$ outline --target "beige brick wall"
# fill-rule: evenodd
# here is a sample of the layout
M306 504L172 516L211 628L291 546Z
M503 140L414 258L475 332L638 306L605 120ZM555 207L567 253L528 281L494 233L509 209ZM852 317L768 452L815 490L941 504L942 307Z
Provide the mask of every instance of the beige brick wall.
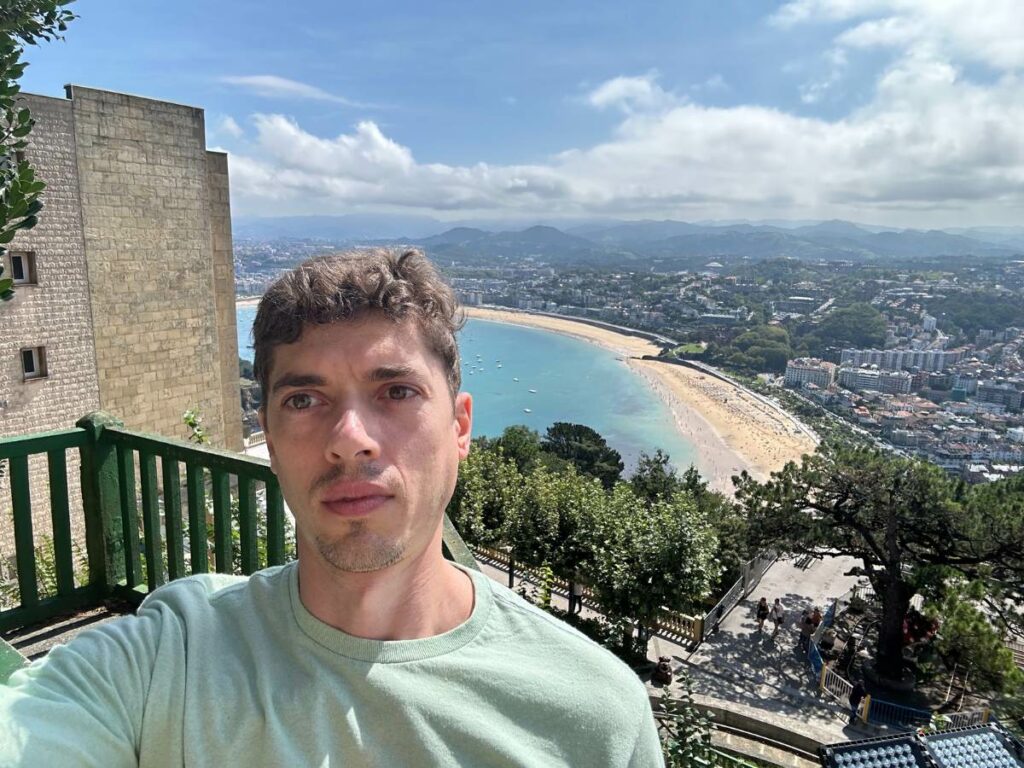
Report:
M243 450L236 319L235 292L229 186L228 159L225 152L207 152L207 187L209 191L209 207L216 307L223 397L224 447L239 451Z
M15 251L35 251L38 285L18 287L14 300L0 304L0 437L71 428L82 415L99 407L99 394L88 291L71 106L68 100L26 95L25 102L37 122L26 155L47 187L41 196L45 206L34 229L20 232L8 248ZM45 457L32 458L30 465L34 533L37 542L51 531L46 464ZM9 477L0 480L0 563L14 552ZM45 346L48 377L24 382L19 354L21 347ZM72 501L80 497L77 451L67 451L69 494ZM80 505L75 505L74 530L81 531Z
M47 186L43 199L46 206L35 229L18 235L11 248L36 251L39 286L20 288L14 301L0 305L0 437L69 428L85 413L103 407L134 429L183 438L187 433L180 416L188 407L201 407L214 444L242 450L235 322L234 287L227 160L223 154L206 152L203 110L75 86L69 88L70 100L27 95L36 123L28 156ZM36 542L51 532L45 457L31 460L33 524ZM13 551L9 478L0 479L0 576ZM46 346L48 378L24 383L18 351L31 346ZM67 452L73 531L80 542L82 531L77 450Z
M205 416L213 444L225 445L224 400L212 240L203 110L76 86L69 87L73 108L92 311L95 322L95 349L101 407L122 419L129 428L178 437L186 436L180 413L197 405Z

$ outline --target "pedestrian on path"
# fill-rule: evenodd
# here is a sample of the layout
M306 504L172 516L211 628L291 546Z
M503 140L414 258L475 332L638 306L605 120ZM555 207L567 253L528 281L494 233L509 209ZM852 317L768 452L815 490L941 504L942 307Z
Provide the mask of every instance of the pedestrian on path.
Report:
M801 615L800 624L800 634L798 640L799 647L804 653L808 653L809 649L810 640L815 628L811 613L805 609Z
M759 601L756 608L757 630L759 633L763 632L764 621L769 617L770 609L766 598L762 596Z
M773 640L778 634L779 630L785 619L785 610L779 598L775 598L774 603L771 608L769 616L774 625L772 636Z
M849 696L850 712L850 717L849 721L852 725L857 719L860 705L866 694L866 690L862 680L857 680L854 684Z
M583 585L577 578L572 581L570 585L569 604L569 615L579 614L582 610L584 589Z

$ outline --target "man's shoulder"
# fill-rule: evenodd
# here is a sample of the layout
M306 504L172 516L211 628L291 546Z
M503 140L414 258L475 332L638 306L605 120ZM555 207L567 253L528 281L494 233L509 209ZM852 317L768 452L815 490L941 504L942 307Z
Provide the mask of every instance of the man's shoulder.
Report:
M607 649L565 622L529 602L513 591L491 580L490 586L493 597L495 617L494 624L501 636L514 639L514 645L523 655L540 664L554 664L567 671L573 670L582 675L599 675L605 683L613 682L643 690L643 685L634 671Z
M244 601L252 599L255 593L274 590L280 580L285 577L288 566L276 566L258 571L250 576L216 573L203 573L177 579L154 590L142 601L139 611L168 609L176 613L193 613L198 610L223 610Z

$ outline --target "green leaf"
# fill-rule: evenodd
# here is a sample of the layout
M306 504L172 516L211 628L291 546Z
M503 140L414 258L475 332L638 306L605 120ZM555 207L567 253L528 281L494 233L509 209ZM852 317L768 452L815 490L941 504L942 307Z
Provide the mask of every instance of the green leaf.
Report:
M2 278L0 281L0 293L8 291L13 287L14 283L13 279L9 278Z

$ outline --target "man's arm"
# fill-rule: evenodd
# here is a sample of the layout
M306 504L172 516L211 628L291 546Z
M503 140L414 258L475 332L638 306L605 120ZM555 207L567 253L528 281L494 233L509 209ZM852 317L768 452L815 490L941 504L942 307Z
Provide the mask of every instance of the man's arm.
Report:
M664 768L664 755L661 740L649 701L645 696L642 708L637 739L629 764L628 768Z
M14 673L5 685L0 685L0 767L53 765L94 768L119 768L138 765L137 751L162 618L160 610L143 611L138 616L126 617L81 633L66 646L56 646L46 657Z

